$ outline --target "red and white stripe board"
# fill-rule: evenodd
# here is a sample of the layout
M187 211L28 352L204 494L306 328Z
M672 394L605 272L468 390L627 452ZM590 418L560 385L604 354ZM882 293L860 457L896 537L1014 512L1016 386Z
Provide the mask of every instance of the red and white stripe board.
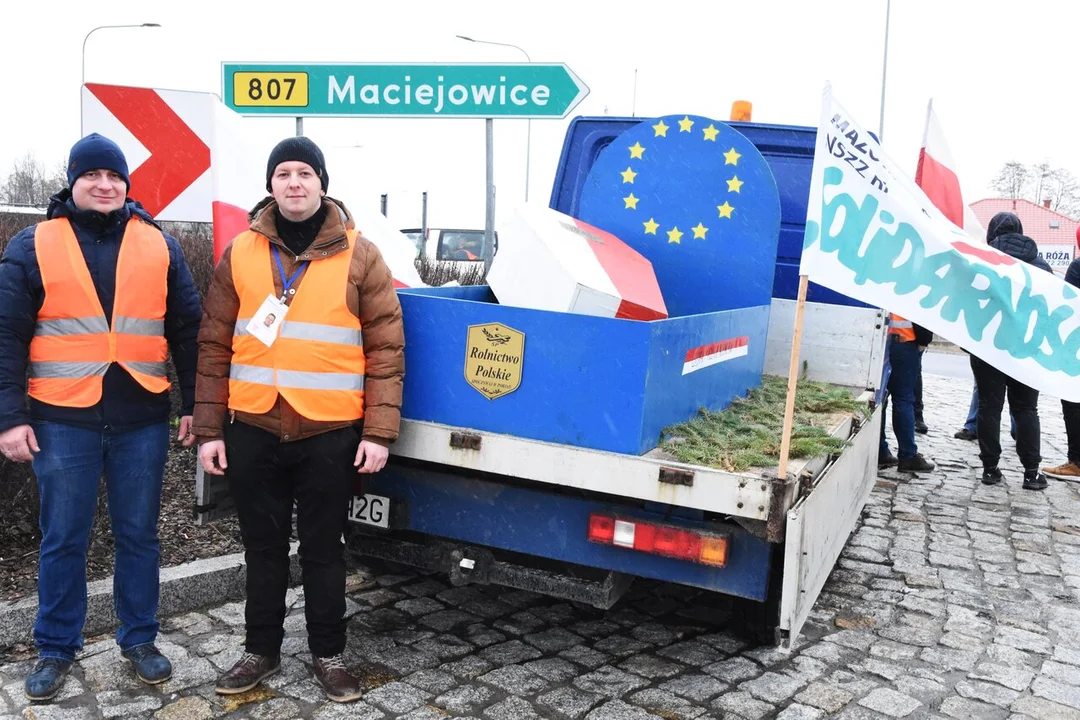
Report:
M211 167L211 148L213 144L213 124L212 109L217 97L207 93L107 85L93 83L82 86L82 135L96 132L116 142L124 153L131 177L130 197L140 202L154 218L167 221L209 222L211 218L210 196L212 192Z
M526 204L518 207L506 229L500 232L499 250L488 273L487 282L501 304L543 310L647 321L666 318L668 314L652 265L648 260L614 235L547 207L534 204Z
M748 350L749 336L741 336L723 340L688 350L685 357L682 374L686 375L713 365L737 358L747 356Z

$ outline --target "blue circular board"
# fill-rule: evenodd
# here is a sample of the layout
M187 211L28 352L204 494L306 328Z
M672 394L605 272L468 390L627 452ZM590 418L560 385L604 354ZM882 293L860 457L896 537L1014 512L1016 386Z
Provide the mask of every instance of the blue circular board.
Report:
M651 261L668 310L672 317L765 305L771 302L780 224L780 202L776 183L766 160L746 137L723 122L699 116L671 116L646 120L618 135L598 156L585 181L579 207L579 219L616 235Z

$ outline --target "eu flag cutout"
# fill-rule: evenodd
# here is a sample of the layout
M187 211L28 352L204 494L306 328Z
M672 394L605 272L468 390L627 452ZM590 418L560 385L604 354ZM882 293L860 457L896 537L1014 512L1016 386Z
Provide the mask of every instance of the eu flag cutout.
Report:
M581 197L579 218L620 238L651 261L671 317L767 305L771 303L781 212L777 186L767 162L747 138L727 124L704 117L671 115L641 122L615 138L601 153L589 171Z

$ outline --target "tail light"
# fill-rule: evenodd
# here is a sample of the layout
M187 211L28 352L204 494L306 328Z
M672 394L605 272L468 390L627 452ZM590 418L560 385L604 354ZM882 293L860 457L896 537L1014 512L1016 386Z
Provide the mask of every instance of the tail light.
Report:
M641 552L723 568L727 562L729 535L725 534L689 529L634 519L618 518L610 514L592 513L589 518L588 534L587 539L591 542L630 549Z

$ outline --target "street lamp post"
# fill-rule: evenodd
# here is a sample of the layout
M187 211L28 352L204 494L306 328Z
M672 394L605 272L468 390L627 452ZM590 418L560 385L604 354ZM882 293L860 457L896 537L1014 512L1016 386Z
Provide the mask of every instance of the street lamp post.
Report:
M92 29L85 35L82 45L81 81L80 90L81 94L81 86L85 84L85 55L86 45L89 38L94 32L104 29L132 28L149 27L162 27L157 23L143 23L139 24L128 24L99 26ZM82 131L82 103L80 98L80 136Z
M525 192L525 201L528 202L529 192L529 184L531 149L531 119L527 119L527 142L526 165ZM455 37L469 42L499 46L508 47L518 50L526 57L527 62L531 62L531 58L527 52L519 46L507 43L474 39L463 35L458 35Z
M883 136L886 86L889 30L889 23L891 12L891 0L886 0L886 16L882 74L881 94L879 124L878 142L883 144Z
M84 38L82 46L82 83L85 84L85 51L87 41L92 34L97 31L103 29L129 28L152 27L162 27L157 23L143 23L141 24L108 25L96 27L89 31Z

